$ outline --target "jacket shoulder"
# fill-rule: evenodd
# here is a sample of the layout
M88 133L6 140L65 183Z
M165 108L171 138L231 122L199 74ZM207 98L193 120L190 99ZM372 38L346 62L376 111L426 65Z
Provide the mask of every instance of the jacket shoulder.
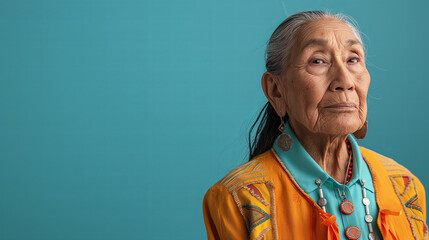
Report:
M211 188L206 196L207 202L215 198L219 201L227 201L229 206L228 211L222 211L221 215L225 215L226 212L232 212L239 213L244 226L247 231L247 239L277 239L277 233L275 221L274 186L271 180L269 166L272 162L273 158L271 151L268 151L241 165L230 172ZM245 239L243 238L233 238L236 239ZM221 204L222 207L227 204Z
M415 178L417 177L413 174L405 167L393 159L385 156L367 148L363 147L359 147L362 154L366 161L370 162L371 163L375 163L374 166L381 168L386 171L389 175L402 174L406 174Z
M251 183L265 182L269 181L270 176L268 171L265 166L267 163L268 158L272 157L270 150L264 153L232 170L215 185L221 185L228 189L228 191L233 192Z

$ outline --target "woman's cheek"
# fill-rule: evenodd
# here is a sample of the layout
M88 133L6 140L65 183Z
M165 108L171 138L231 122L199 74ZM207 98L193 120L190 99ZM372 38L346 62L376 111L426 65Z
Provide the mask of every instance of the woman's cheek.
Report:
M364 71L360 71L360 72L355 74L356 82L356 88L360 90L358 91L365 93L365 96L369 88L370 81L370 77L369 73L365 68Z

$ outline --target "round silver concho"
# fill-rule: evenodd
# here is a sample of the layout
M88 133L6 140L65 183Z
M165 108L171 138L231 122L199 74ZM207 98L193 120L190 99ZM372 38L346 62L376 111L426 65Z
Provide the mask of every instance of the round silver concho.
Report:
M371 223L373 221L373 217L372 216L368 214L369 215L365 215L365 220L367 223Z
M365 206L368 206L370 204L370 200L367 198L363 198L362 201Z
M325 198L321 198L318 200L318 204L321 206L325 206L327 203L327 199Z
M370 233L368 236L369 240L376 240L376 235L374 233Z

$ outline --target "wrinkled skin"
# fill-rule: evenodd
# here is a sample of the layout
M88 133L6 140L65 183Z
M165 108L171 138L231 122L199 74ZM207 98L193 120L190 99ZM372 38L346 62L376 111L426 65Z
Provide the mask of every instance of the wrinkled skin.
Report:
M262 86L267 97L279 116L289 115L290 124L301 143L317 163L338 182L343 183L348 156L344 141L348 134L352 133L359 129L365 122L367 113L367 94L370 82L370 76L366 68L363 48L353 32L345 23L333 18L323 18L306 24L299 31L282 75L276 75L266 72L262 78Z

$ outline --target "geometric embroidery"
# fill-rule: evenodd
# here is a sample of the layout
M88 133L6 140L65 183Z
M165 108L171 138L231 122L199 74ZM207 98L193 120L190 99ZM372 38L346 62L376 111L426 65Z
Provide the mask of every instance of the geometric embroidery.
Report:
M422 211L420 204L418 200L418 198L417 194L413 197L406 203L405 204L406 207L416 209L420 211Z
M406 187L407 188L410 183L409 176L403 176L402 179L403 177L404 184Z
M270 215L257 206L248 204L243 204L245 205L242 205L243 210L245 209L249 211L247 212L250 226L249 227L249 233L257 226L266 221L269 219L270 219Z
M247 182L247 181L259 178L260 179L269 176L263 173L265 173L265 169L261 168L262 164L262 163L257 160L252 160L240 166L233 170L220 180L220 183L226 187L230 192L232 192L236 190L242 186L242 184Z
M398 196L403 206L406 215L409 222L415 239L427 239L427 226L424 220L421 218L422 214L422 210L421 205L419 201L416 187L414 178L408 175L404 174L398 174L396 175L391 175L389 176L392 182L394 189Z
M222 185L230 192L245 223L249 234L249 240L278 240L275 212L275 204L274 187L264 167L263 161L259 161L271 157L271 153L267 151L259 157L239 166L230 172L218 182Z
M427 226L425 222L422 218L415 216L410 217L412 218L416 228L417 232L423 232L423 234L422 238L419 238L424 240L427 239L428 230Z
M237 206L245 221L249 235L249 240L274 240L278 239L277 234L277 230L275 220L275 216L274 191L272 183L268 181L256 181L243 183L240 186L236 187L232 194Z
M269 206L270 204L266 202L264 198L262 193L261 192L255 184L249 184L245 186L242 187L245 189L249 191L249 193L257 199L266 206Z
M264 200L264 199L261 193L255 185L251 184L250 184L245 187L247 187L253 191L253 195L254 194L258 197Z
M393 184L394 182L395 187L400 195L402 196L402 195L406 194L410 187L412 183L412 181L408 175L394 175L392 176L391 177Z

